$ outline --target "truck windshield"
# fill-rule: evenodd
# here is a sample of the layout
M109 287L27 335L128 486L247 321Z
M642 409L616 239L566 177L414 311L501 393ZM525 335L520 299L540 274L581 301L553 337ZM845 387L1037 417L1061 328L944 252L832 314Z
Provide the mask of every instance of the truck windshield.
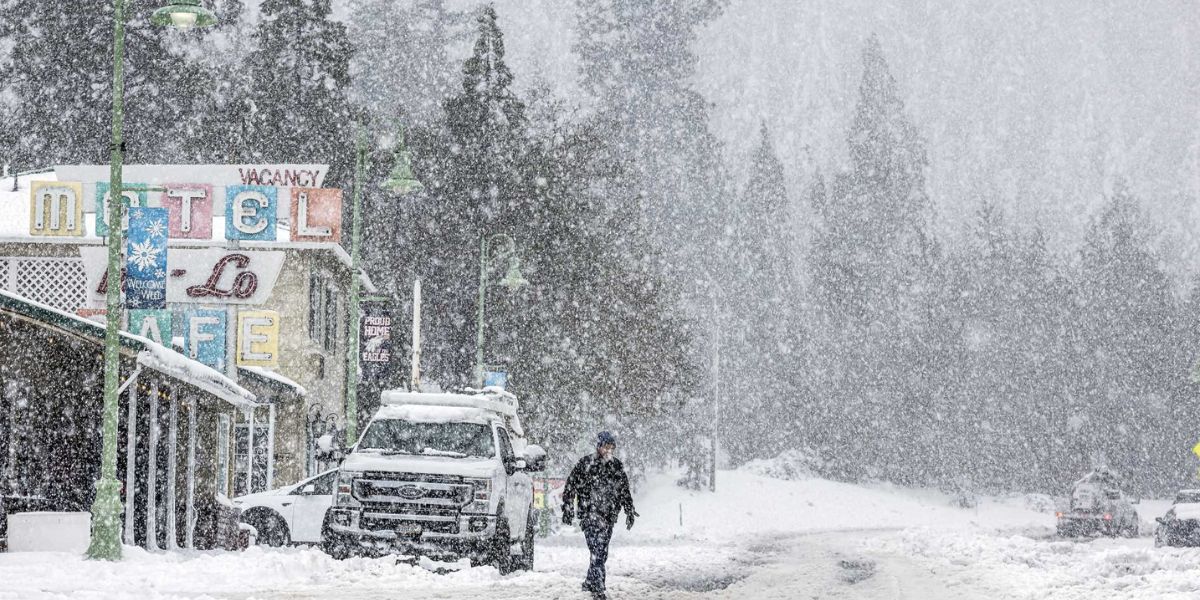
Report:
M487 425L455 422L437 423L415 422L396 419L381 419L372 423L363 436L358 449L365 451L377 451L386 453L453 457L457 458L476 457L488 458L494 456L494 446L491 427Z

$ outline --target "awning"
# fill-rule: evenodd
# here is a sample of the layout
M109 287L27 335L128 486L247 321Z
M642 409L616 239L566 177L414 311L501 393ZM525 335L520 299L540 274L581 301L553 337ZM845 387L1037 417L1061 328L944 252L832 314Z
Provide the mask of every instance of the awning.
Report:
M138 364L203 390L239 408L248 409L257 406L255 395L212 368L146 338L122 331L120 335L120 348L128 353L134 353ZM32 321L40 322L92 340L102 346L106 328L100 324L5 291L0 290L0 309L12 312Z

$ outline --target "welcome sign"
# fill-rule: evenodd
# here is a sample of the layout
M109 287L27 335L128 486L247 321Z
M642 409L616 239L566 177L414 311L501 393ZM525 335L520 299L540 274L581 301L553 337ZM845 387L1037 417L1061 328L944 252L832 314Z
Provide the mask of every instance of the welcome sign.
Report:
M168 210L164 208L139 208L129 210L129 234L127 238L125 295L127 307L131 309L165 309L167 304L167 232Z

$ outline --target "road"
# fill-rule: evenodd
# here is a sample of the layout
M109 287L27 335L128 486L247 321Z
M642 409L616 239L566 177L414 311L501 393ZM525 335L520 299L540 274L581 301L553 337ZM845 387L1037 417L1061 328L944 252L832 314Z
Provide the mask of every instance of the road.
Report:
M844 529L757 535L740 540L713 541L682 536L647 539L623 532L616 540L610 562L609 592L613 600L780 599L878 599L899 600L998 599L1200 598L1200 549L1153 548L1150 538L1072 542L1055 539L1049 529L1001 532L978 529ZM0 600L155 598L256 600L345 599L589 599L578 587L588 560L583 542L576 531L540 541L535 571L501 577L495 569L425 562L414 565L391 559L353 559L336 562L314 548L252 549L242 553L149 553L128 547L121 563L92 562L67 554L0 554Z

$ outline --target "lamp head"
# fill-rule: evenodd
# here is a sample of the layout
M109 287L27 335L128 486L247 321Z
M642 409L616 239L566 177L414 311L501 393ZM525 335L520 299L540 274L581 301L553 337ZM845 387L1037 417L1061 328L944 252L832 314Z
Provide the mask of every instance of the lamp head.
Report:
M215 14L202 6L200 0L169 0L168 4L152 13L151 21L156 25L173 27L185 30L197 27L206 27L215 24L217 20Z
M506 275L500 284L512 291L516 291L522 287L529 285L529 281L524 278L520 271L520 260L515 257L510 259L509 269Z
M400 128L398 143L395 150L394 166L383 186L386 189L394 193L403 195L422 191L425 187L416 177L412 168L412 156L405 143L404 131Z

